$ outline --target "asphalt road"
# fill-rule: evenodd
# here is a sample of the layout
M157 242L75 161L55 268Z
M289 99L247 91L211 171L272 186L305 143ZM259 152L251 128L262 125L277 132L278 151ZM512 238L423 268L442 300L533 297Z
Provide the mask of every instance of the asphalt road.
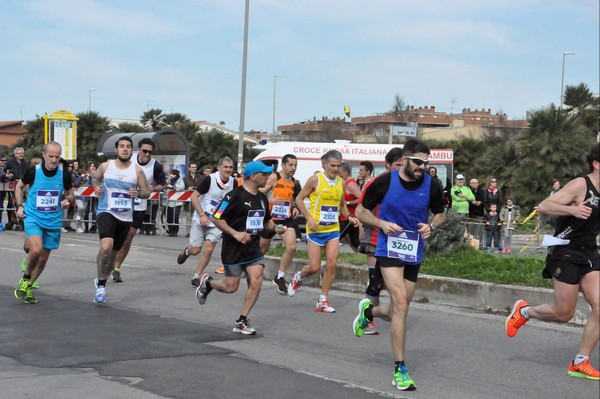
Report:
M23 232L0 232L0 398L236 398L374 398L378 397L413 398L599 398L599 382L566 377L567 362L575 355L581 335L581 328L532 321L512 340L504 334L504 315L493 315L415 302L410 311L406 361L418 389L414 392L401 392L390 386L393 367L388 325L379 321L380 336L353 337L351 328L360 294L333 291L329 298L338 313L326 315L312 311L319 291L304 286L294 298L277 295L273 283L266 281L260 298L250 317L258 332L257 336L247 337L232 333L233 322L239 315L245 287L231 295L212 292L205 306L197 305L190 280L197 258L190 258L182 267L175 263L176 254L187 244L184 237L137 236L132 251L123 268L124 283L107 286L108 302L103 305L93 304L95 265L98 237L90 234L64 233L61 248L53 253L41 279L37 305L26 305L14 298L13 291L20 277ZM212 272L219 263L216 257L208 270ZM591 361L598 368L597 350Z

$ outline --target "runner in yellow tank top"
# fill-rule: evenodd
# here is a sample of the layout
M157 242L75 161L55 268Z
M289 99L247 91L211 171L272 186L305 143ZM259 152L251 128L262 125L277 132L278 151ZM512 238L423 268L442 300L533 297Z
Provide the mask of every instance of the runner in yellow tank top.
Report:
M336 174L334 179L328 179L322 171L316 174L318 180L316 190L309 195L309 214L317 223L317 229L313 230L309 224L307 224L307 234L316 233L326 233L339 231L339 218L340 204L343 198L344 193L343 180Z
M332 285L335 275L335 271L339 249L339 214L344 215L354 225L358 225L358 220L349 214L344 197L345 185L338 175L338 168L342 161L342 155L339 151L331 150L321 157L323 171L309 178L304 187L296 198L296 206L306 219L307 239L307 246L309 262L301 271L297 272L288 286L288 295L293 297L301 284L302 278L309 276L320 271L322 251L325 251L326 265L323 278L321 295L314 310L321 312L332 313L336 310L328 304L327 295ZM305 197L310 200L310 211L304 204Z

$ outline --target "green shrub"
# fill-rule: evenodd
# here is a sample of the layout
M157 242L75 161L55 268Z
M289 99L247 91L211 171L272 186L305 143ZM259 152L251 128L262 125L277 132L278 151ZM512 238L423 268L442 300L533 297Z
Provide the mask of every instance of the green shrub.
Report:
M432 256L449 254L466 249L468 245L465 241L464 236L465 228L459 216L454 210L451 209L446 212L446 220L440 227L436 229L432 235L427 241L425 249L425 253Z

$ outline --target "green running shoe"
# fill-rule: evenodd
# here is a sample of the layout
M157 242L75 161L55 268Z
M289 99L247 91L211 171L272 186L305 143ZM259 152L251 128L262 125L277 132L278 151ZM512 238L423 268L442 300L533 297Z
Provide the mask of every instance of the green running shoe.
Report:
M359 337L363 336L367 328L370 321L366 317L364 313L366 309L373 306L372 302L367 298L360 300L358 307L359 309L359 315L354 319L353 326L353 331L355 336Z
M21 272L25 273L27 264L27 257L25 256L22 261L21 264ZM35 289L39 289L39 281L36 280L32 285L32 288Z
M20 300L24 300L26 296L28 288L29 290L30 288L30 281L22 278L23 279L20 279L18 287L15 289L14 294L15 297Z
M416 390L416 386L414 382L410 377L407 370L407 366L400 366L396 371L393 378L392 385L396 387L397 389L405 391L411 391Z
M30 286L28 286L24 300L24 303L29 304L35 304L37 303L37 299L32 293L32 287Z

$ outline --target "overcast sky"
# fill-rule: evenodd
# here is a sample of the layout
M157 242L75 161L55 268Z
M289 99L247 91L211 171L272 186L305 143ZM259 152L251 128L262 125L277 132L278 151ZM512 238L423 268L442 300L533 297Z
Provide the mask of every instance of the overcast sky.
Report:
M245 130L272 130L274 77L278 73L276 97L276 125L289 124L323 117L344 117L343 105L351 106L352 116L366 116L389 111L397 94L410 106L433 106L444 112L483 108L508 114L511 119L523 119L527 111L559 102L563 51L573 52L565 61L565 85L586 82L593 92L599 93L599 0L423 0L415 1L393 0L250 0L250 12ZM0 0L1 59L0 66L0 121L26 119L63 109L76 113L88 110L91 90L91 109L111 118L138 119L147 108L161 108L165 112L182 112L193 120L221 121L236 131L240 125L240 110L245 0Z

